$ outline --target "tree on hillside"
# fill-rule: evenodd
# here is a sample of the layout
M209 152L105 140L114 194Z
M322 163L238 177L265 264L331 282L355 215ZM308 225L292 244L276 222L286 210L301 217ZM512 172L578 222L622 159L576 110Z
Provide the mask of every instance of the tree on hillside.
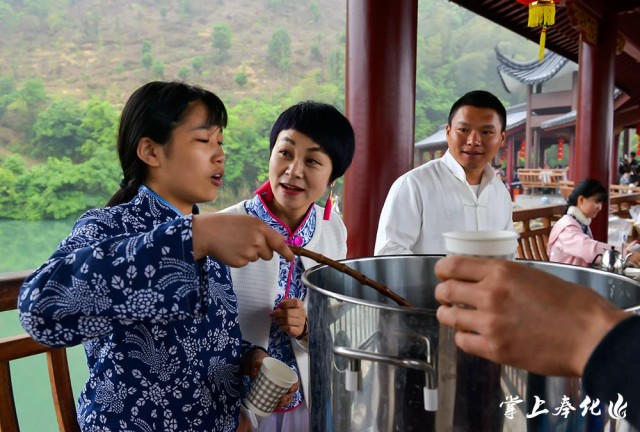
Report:
M189 79L190 71L188 67L184 66L180 68L178 72L178 77L183 81L187 81L188 77Z
M319 43L315 42L311 45L310 52L310 56L313 61L321 62L322 60L322 55L321 53Z
M16 203L20 201L20 197L16 186L18 178L26 171L23 158L17 155L10 155L4 158L0 157L0 218L7 218L14 209Z
M272 35L268 48L268 62L282 71L288 71L290 66L291 56L291 40L287 30L283 28L278 28Z
M248 76L246 72L244 71L239 71L234 77L234 81L241 87L242 87L247 84L248 80Z
M289 0L265 0L265 4L267 8L268 9L274 12L280 12L287 5L288 1Z
M202 73L203 61L202 57L198 56L192 59L192 67L195 75L199 75Z
M229 123L237 126L225 131L225 150L227 157L225 164L225 184L236 192L244 187L253 190L260 182L265 180L268 176L269 142L268 136L272 125L282 108L281 104L272 101L248 99L244 99L229 109Z
M146 39L142 42L141 54L145 55L143 54L147 53L151 53L152 49L152 45L150 40Z
M24 82L21 88L11 93L7 96L8 102L3 119L6 124L10 124L12 129L20 132L25 136L29 136L39 111L44 107L48 99L41 79L36 79L30 79Z
M150 52L147 52L142 54L141 58L141 62L145 69L149 70L153 64L153 60L152 56Z
M192 4L191 0L178 0L180 14L184 17L187 17L191 15L193 11Z
M115 144L117 137L117 131L119 120L119 111L111 104L104 100L94 98L88 102L80 126L80 132L83 142L81 149L82 156L87 159L94 157L100 149L105 149L113 152L115 148Z
M345 56L344 49L335 49L329 54L328 63L328 70L329 78L337 84L342 83L344 86L345 74Z
M214 54L213 59L215 63L220 64L226 62L230 56L229 51L232 45L231 38L231 30L227 23L219 23L213 26L212 41L212 46L214 49Z
M149 70L153 63L152 52L151 54L152 49L152 45L150 40L145 39L142 44L141 55L141 62L145 68L145 69Z
M31 112L47 100L47 96L45 90L43 81L39 78L34 79L30 79L24 82L22 87L18 92L18 99L23 100Z
M313 2L309 4L309 12L311 16L311 22L313 23L317 23L320 21L321 15L319 7L317 2Z
M152 72L155 78L162 79L164 78L165 66L163 62L159 61L155 61L152 66Z
M84 141L80 131L80 127L84 113L82 107L75 101L68 99L57 99L50 106L39 114L33 128L33 132L34 136L31 142L31 151L32 155L40 158L55 157L68 157L77 160L81 154L81 147Z
M285 99L285 105L292 105L301 101L311 99L330 104L335 106L342 111L344 107L344 91L339 85L331 80L326 79L320 68L309 71L295 86L293 86Z
M15 100L16 96L16 84L14 79L8 76L3 76L5 77L0 77L0 118L2 117L8 105Z

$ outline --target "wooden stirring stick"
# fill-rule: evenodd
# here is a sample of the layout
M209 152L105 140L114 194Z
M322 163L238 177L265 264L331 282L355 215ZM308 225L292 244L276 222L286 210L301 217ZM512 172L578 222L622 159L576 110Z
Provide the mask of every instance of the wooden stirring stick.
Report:
M363 274L348 266L339 262L333 260L323 255L298 246L289 245L289 247L296 255L308 257L319 263L328 265L354 278L364 285L367 285L373 288L385 296L392 299L400 305L409 307L413 306L408 301L390 289L385 285L371 279Z

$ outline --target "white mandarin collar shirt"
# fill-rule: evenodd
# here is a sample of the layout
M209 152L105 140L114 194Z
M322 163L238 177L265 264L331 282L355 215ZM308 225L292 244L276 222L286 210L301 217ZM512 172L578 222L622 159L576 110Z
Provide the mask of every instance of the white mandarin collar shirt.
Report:
M494 171L489 164L484 169L477 195L472 189L468 182L463 168L447 150L442 158L433 160L404 174L395 181L388 194L380 216L375 247L375 255L406 254L445 254L442 233L451 231L514 230L512 220L512 201L504 184L496 178Z

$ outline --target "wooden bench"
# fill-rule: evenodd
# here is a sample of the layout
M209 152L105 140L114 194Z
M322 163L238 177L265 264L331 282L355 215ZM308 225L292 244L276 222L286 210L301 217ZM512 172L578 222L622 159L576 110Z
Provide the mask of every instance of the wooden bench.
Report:
M517 170L519 180L524 190L540 188L558 188L560 182L566 180L567 174L567 169L556 169L534 168L522 168Z
M66 348L52 348L39 344L26 334L0 339L0 432L18 432L19 428L12 386L10 365L11 361L38 354L46 353L51 387L55 411L60 432L80 431L77 421L75 403L72 391L66 352ZM0 279L0 312L17 309L18 292L23 280L30 272L5 273Z

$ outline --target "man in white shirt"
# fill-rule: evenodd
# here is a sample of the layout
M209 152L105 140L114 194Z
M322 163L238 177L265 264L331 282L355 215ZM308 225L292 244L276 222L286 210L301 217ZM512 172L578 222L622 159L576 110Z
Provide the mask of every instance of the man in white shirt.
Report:
M443 157L431 161L404 174L395 181L388 194L380 217L376 239L375 255L406 254L445 254L442 232L454 231L513 230L511 198L504 184L497 179L490 163L505 141L506 110L497 97L487 91L473 91L466 94L453 104L449 114L446 130L448 150Z

